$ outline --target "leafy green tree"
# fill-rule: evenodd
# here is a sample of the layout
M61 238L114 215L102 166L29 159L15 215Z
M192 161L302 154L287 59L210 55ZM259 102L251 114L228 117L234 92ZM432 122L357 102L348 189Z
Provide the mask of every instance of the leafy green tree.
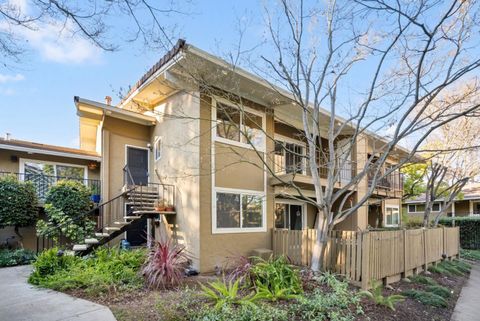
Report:
M426 176L428 168L428 163L412 163L408 164L401 169L401 171L404 175L404 189L403 198L404 200L416 197L420 195L426 191Z
M47 221L39 220L37 223L37 235L46 236L58 241L61 236L64 236L73 242L78 242L93 234L95 227L95 222L91 220L91 216L85 215L91 210L90 192L89 188L79 182L65 180L50 188L47 194L45 204L45 211L47 215Z
M29 182L24 182L20 181L14 176L6 176L0 179L0 229L9 226L13 226L19 238L19 243L23 246L22 241L23 237L19 232L19 228L33 225L38 217L38 200L34 186Z

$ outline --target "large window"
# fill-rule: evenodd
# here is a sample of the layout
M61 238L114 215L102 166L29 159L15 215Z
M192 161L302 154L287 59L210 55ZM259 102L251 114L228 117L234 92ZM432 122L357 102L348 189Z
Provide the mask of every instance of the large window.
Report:
M399 207L397 206L386 206L385 210L386 212L386 222L385 226L398 226L399 224L400 218Z
M264 116L259 112L245 107L243 111L241 111L236 107L221 103L216 103L216 134L217 140L230 143L234 142L242 145L246 147L254 147L263 151L265 147Z
M86 167L67 164L61 164L44 162L40 161L30 160L25 160L21 162L23 167L21 170L27 176L41 175L50 176L54 176L62 178L76 179L83 180L86 176Z
M423 204L409 204L408 207L408 213L421 213L425 212L425 205ZM441 209L441 204L439 203L434 203L432 206L432 211L435 212L439 212Z
M221 232L227 232L260 230L264 230L264 195L259 193L240 192L220 191L216 192L215 230Z
M302 174L306 174L305 157L305 147L299 144L298 144L276 140L275 143L275 157L274 161L275 165L275 172L288 174L293 173Z

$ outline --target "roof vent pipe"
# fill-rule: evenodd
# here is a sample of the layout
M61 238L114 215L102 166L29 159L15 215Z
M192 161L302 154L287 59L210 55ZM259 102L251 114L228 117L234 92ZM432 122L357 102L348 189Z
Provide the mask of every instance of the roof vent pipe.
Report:
M5 135L5 140L7 140L7 141L11 139L11 133L6 132Z
M105 104L110 106L112 101L112 98L109 96L105 96Z

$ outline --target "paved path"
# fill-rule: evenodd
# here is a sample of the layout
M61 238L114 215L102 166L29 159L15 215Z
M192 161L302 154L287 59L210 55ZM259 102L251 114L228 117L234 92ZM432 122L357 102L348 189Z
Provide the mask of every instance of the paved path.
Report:
M83 321L114 321L116 320L111 312L107 307L81 299L75 298L59 292L37 288L30 285L26 281L31 270L31 266L19 266L21 267L0 268L0 320L11 321L64 321L68 320Z
M451 319L451 321L476 321L480 320L480 265L478 264L473 266L469 279L466 284L463 288L461 292Z

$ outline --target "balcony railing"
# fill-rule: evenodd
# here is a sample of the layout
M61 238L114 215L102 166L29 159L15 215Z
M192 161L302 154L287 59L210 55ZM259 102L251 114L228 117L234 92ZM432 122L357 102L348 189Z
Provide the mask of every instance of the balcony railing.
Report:
M403 189L403 174L397 171L395 171L385 176L381 175L382 177L374 182L374 170L373 170L369 172L368 177L368 182L369 186L373 186L371 185L375 183L375 187L378 188L386 190L397 191L402 191Z
M92 190L92 196L94 192L100 194L100 189L101 185L100 180L94 179L87 179L71 177L59 176L54 176L35 173L20 173L4 172L0 172L0 177L4 176L11 175L15 176L18 180L31 182L34 186L40 203L44 202L46 195L51 186L56 185L58 181L65 180L71 180L81 182Z

